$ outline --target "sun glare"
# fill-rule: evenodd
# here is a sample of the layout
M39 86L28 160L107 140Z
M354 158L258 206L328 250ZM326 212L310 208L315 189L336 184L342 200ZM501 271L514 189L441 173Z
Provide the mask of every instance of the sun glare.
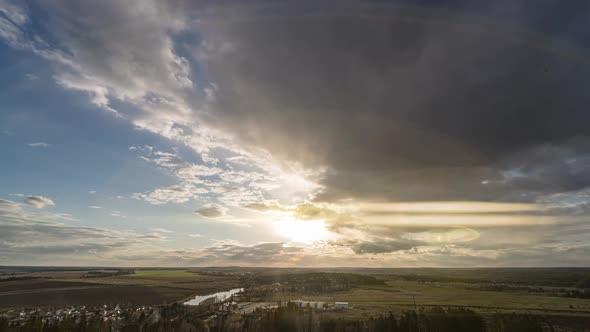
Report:
M283 236L294 242L309 244L318 241L331 239L332 235L327 229L324 220L304 220L285 219L274 223L273 224L273 229L278 235Z

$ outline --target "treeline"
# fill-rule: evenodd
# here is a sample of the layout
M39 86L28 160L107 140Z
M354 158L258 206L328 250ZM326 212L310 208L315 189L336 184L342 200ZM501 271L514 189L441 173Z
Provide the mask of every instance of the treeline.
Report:
M67 318L59 321L47 321L41 316L31 317L28 321L14 324L0 318L0 331L20 332L37 331L108 332L112 331L133 332L181 331L206 332L381 332L551 332L555 329L540 316L524 314L497 314L485 319L474 311L463 308L443 308L421 309L417 311L407 311L400 315L388 314L361 320L339 319L322 319L320 314L310 309L300 309L293 305L284 306L271 310L260 310L248 315L231 314L215 316L204 320L203 313L181 305L159 307L148 313L130 314L117 321L104 320L99 317L89 319L84 316Z
M383 285L383 281L372 276L348 273L305 272L307 273L261 273L253 276L249 279L244 281L246 288L250 287L275 283L280 283L284 289L292 292L311 293L325 293L349 290L356 286L365 285Z
M483 284L476 287L466 287L469 289L475 289L484 291L507 292L533 293L538 295L551 296L574 298L579 298L586 299L590 298L590 289L581 289L549 288L525 286L512 285L496 284Z
M590 289L571 289L573 290L568 290L564 292L562 296L565 297L578 298L589 299L590 297Z
M545 332L554 331L552 325L545 321L541 317L527 314L497 314L487 320L472 310L461 308L445 308L437 307L430 309L423 309L416 311L407 311L397 317L392 314L361 320L339 319L318 319L314 311L310 309L300 309L292 305L288 305L274 310L267 310L259 316L255 314L248 316L238 324L234 321L228 320L227 325L220 321L210 329L214 332L272 332L276 331L293 332L516 332Z
M0 282L16 281L31 280L42 279L46 279L42 277L26 276L12 276L14 277L9 277L0 279Z
M406 281L410 281L430 283L467 283L471 284L484 283L487 281L486 280L466 277L444 276L428 275L406 274L408 275L391 275L392 278Z
M480 269L401 269L388 275L393 278L415 281L448 283L452 282L463 283L483 283L514 284L530 286L532 285L537 286L573 288L590 288L590 268L484 268Z
M118 276L126 275L130 275L135 273L135 270L129 269L125 270L107 271L89 271L85 274L80 277L83 278L100 278Z

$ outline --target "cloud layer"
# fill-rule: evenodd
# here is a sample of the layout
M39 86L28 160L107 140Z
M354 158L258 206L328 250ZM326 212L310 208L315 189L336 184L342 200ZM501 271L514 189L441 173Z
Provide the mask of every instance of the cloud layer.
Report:
M586 105L589 101L582 88L588 84L588 65L574 54L569 54L554 41L456 16L396 8L377 16L370 7L361 15L321 8L312 15L271 15L249 19L247 12L237 22L227 23L223 20L204 23L205 51L216 52L214 56L201 58L219 89L211 106L215 110L206 120L256 146L262 146L278 158L301 163L310 168L326 167L327 171L321 182L325 189L316 199L331 201L344 198L402 200L528 200L520 195L534 190L546 192L581 188L589 185L584 166L576 172L564 160L587 158L589 143L584 139L588 134Z
M201 2L47 0L35 5L0 0L0 38L12 47L35 54L52 64L56 85L83 93L98 108L151 133L190 150L191 154L139 144L128 149L170 178L172 182L130 194L142 204L185 206L204 218L223 221L230 210L251 219L262 216L299 222L320 221L335 237L300 247L285 242L254 239L246 244L228 240L197 248L162 249L156 245L132 257L124 252L131 247L166 241L167 229L156 227L153 234L70 226L47 219L72 221L73 216L30 211L20 203L2 200L1 244L12 258L37 253L108 252L104 259L149 262L149 256L176 257L186 264L259 264L350 265L367 263L367 257L379 264L466 265L543 264L544 256L553 264L587 264L586 223L590 194L590 113L586 110L590 97L585 91L590 81L590 65L581 51L550 36L478 16L427 8L365 3L336 6L332 4L264 4L219 6ZM528 22L525 0L512 7L469 5L473 13L509 12L516 22ZM44 196L26 196L23 203L39 210L56 204ZM554 31L567 31L581 22L575 18L554 21ZM117 209L109 215L123 221L128 218ZM588 5L581 5L580 17L588 18ZM46 148L48 143L32 142L29 147ZM552 15L554 8L544 7L538 10Z

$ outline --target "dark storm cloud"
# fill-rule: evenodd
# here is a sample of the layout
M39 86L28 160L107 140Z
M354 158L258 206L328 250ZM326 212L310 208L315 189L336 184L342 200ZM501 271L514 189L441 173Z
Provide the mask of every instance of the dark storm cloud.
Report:
M219 205L213 204L202 207L194 212L204 217L211 218L217 218L221 217L225 215L227 209Z
M590 98L585 91L590 81L589 68L580 55L552 40L459 16L434 14L425 10L404 10L397 8L378 14L332 12L324 8L313 15L270 15L251 17L242 13L239 20L213 21L203 24L204 45L200 51L200 57L217 89L209 122L234 134L244 142L267 148L279 159L300 162L310 168L325 166L329 169L323 182L325 190L317 199L330 200L347 197L410 200L496 199L527 200L520 195L536 186L504 178L509 170L502 168L527 162L530 169L556 168L549 160L525 159L541 145L574 151L573 158L589 145L570 147L572 137L586 137L590 132L590 113L585 110ZM538 184L544 193L588 185L586 176L568 178L549 170L550 181ZM482 189L484 180L496 180L495 184Z
M420 244L413 241L366 241L364 242L356 243L351 246L351 249L357 254L374 254L389 253L393 252L409 250L414 248Z
M586 138L576 137L565 141L541 143L500 156L498 160L490 161L487 165L446 168L421 168L374 171L369 178L362 172L329 172L323 183L330 189L319 195L319 199L343 198L356 195L376 199L387 197L403 200L478 200L533 201L540 195L567 192L590 187L590 173L588 169L590 162L590 141Z
M543 144L509 157L504 163L500 181L510 185L535 191L542 192L549 188L561 192L566 192L590 186L590 173L588 169L590 162L590 141L586 138L577 137L559 144Z

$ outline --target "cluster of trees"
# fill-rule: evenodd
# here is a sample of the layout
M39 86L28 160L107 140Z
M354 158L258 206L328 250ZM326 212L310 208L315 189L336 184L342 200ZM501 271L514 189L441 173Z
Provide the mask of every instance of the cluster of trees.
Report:
M8 331L31 332L35 331L52 332L68 331L75 332L83 332L87 331L100 332L111 332L113 327L111 321L106 321L96 317L87 319L85 316L78 318L72 318L60 320L44 320L40 315L34 315L21 324L11 324L6 318L0 318L0 332Z
M466 287L469 289L474 289L486 291L502 292L506 291L507 292L533 293L548 296L555 296L573 298L581 298L586 299L590 298L590 288L575 288L571 289L561 288L556 288L550 287L550 288L526 286L513 285L499 284L481 284L476 287Z
M476 289L486 291L491 291L500 292L507 291L511 292L532 293L551 296L558 296L562 291L558 289L550 288L537 287L527 286L514 285L500 284L481 284L477 287L469 287L472 289Z
M122 270L108 271L89 271L85 274L80 277L82 278L98 278L109 277L127 275L134 274L136 270L128 269L120 269Z
M570 290L566 290L564 293L562 293L564 297L578 298L582 298L586 299L590 298L590 289L574 289Z
M356 286L363 285L382 285L383 281L372 276L348 273L309 272L303 273L288 273L258 274L245 282L246 288L261 285L266 285L274 283L279 283L283 285L285 289L292 292L311 293L325 293L349 290Z

